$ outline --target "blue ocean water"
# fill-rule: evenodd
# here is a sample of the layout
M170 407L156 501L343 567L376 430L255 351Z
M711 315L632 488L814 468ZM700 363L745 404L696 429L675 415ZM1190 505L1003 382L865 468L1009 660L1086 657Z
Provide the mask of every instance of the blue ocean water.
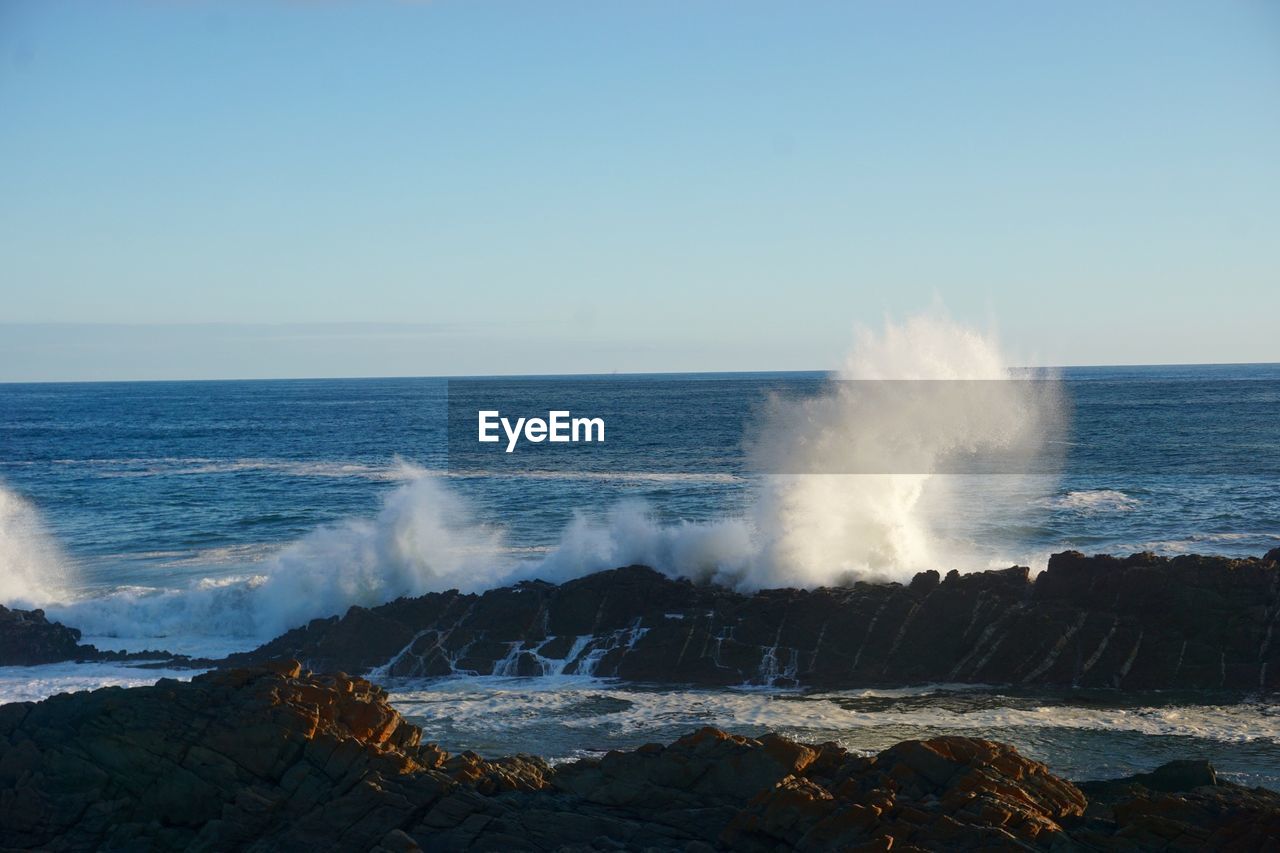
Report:
M449 380L387 379L0 385L0 602L42 605L102 646L214 653L249 646L305 619L432 588L482 587L529 575L564 576L632 561L741 559L744 519L758 523L761 479L742 444L771 394L803 399L824 391L824 374L794 373L592 378L590 398L613 426L627 412L645 412L642 437L610 442L569 463L478 470L449 451ZM885 490L866 492L875 521L857 529L909 540L923 531L937 569L1041 564L1054 551L1262 554L1280 542L1280 365L1065 369L1059 373L1065 428L1046 436L1046 454L1028 474L892 476ZM621 686L580 679L551 684L491 677L388 685L397 706L449 748L540 752L556 758L672 737L701 724L716 724L752 734L767 729L872 751L904 738L954 732L1000 737L1075 778L1116 776L1189 755L1208 756L1232 779L1280 787L1280 718L1271 697L1155 694L1104 697L947 687L823 694ZM140 684L169 673L118 665L70 665L0 670L0 702L110 683ZM557 402L578 378L493 379L507 397ZM909 422L843 424L854 432L910 430ZM945 501L915 500L915 488L944 492ZM955 413L938 410L927 419L943 423ZM882 496L901 514L880 512Z
M675 384L696 385L716 423L692 445L685 436L694 428L686 420L654 421L671 434L654 433L650 445L608 447L608 464L602 468L468 475L450 470L445 418L448 383L440 378L0 385L0 484L32 503L71 565L76 589L111 589L122 585L171 586L242 569L323 525L377 514L384 496L411 476L406 465L444 477L480 522L503 527L508 549L533 553L552 548L576 513L599 514L622 499L641 498L658 522L710 521L742 512L752 478L736 433L717 434L718 425L749 422L762 396L780 387L803 395L819 388L822 374L620 377L612 381L619 407L648 409ZM953 502L938 528L975 544L993 562L1033 559L1059 549L1260 554L1280 543L1280 418L1280 365L1217 366L1065 369L1061 377L1072 403L1071 443L1082 450L1058 475L1017 481L1019 513L1007 518L985 512L981 503ZM1181 471L1169 453L1189 442ZM545 388L552 379L500 380ZM676 443L685 451L675 464L664 457Z

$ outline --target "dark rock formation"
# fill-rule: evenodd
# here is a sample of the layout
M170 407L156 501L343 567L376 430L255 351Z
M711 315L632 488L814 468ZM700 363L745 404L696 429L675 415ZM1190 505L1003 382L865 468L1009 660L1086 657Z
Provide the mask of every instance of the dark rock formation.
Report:
M1280 568L1275 551L1260 559L1137 554L1124 559L1067 552L1051 557L1048 568L1033 581L1024 567L970 574L923 572L905 585L860 583L840 588L766 590L750 595L673 579L639 565L603 572L557 586L535 581L477 594L435 593L371 608L353 607L341 618L317 619L251 652L230 656L222 665L234 666L297 658L318 671L378 672L390 676L590 674L639 681L725 685L744 683L831 688L949 682L1100 687L1266 690L1280 687ZM0 665L49 663L61 660L164 660L166 666L212 666L165 652L114 653L79 644L79 631L48 621L42 612L0 609Z
M924 572L907 585L861 583L845 588L765 590L752 595L676 580L639 566L603 572L557 586L537 581L475 595L455 591L399 600L373 609L354 607L342 618L318 619L228 663L297 658L316 669L431 677L453 673L524 675L584 673L640 681L721 685L748 683L831 688L938 682L1001 683L1095 687L1273 689L1280 685L1280 569L1273 556L1256 559L1138 554L1125 558L1057 553L1033 583L1024 567L970 574Z
M92 850L602 850L761 851L794 850L1263 849L1280 837L1280 794L1220 783L1207 766L1187 763L1123 781L1073 785L1000 743L959 737L904 742L872 758L853 755L833 744L805 745L772 734L753 740L706 728L666 746L652 745L552 768L533 756L485 760L469 752L455 757L420 742L420 732L387 704L384 692L360 678L310 675L290 661L269 668L216 671L187 683L163 680L155 686L56 696L43 702L0 705L0 849Z
M79 630L48 621L42 610L27 610L9 609L0 604L0 666L44 664L76 658L82 648L79 644L81 634Z
M1201 761L1175 761L1149 772L1124 779L1082 783L1078 786L1089 800L1083 820L1073 826L1072 837L1080 843L1104 849L1155 850L1280 850L1280 794L1263 788L1251 789L1219 781L1209 763Z

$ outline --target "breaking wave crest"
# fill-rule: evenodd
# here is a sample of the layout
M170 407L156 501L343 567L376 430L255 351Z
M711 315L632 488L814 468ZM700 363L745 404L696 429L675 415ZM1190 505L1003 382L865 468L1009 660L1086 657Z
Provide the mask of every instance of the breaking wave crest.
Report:
M1098 489L1094 490L1074 490L1055 498L1047 500L1043 504L1055 509L1070 510L1085 514L1092 514L1106 512L1127 512L1137 508L1141 504L1140 500L1121 491L1112 489Z
M7 488L0 486L0 603L31 607L66 596L69 565L31 503Z
M788 586L816 587L859 580L907 580L920 569L948 567L986 568L990 561L940 546L935 523L952 512L956 479L931 473L951 452L1016 451L1016 457L1032 461L1045 452L1041 437L1059 412L1052 384L1010 381L1012 374L993 336L979 334L934 311L897 324L887 323L880 333L862 329L855 348L823 394L803 400L775 400L766 410L750 452L760 470L780 472L759 477L745 515L713 523L661 525L639 505L618 507L601 520L575 519L543 566L555 575L573 574L631 562L643 562L701 581L713 581L746 589ZM1009 515L1019 512L1015 502L991 509ZM875 393L882 379L891 391Z
M319 528L261 562L252 574L206 579L182 589L124 588L107 595L77 600L55 599L47 607L51 615L93 637L128 640L144 635L157 640L193 636L263 640L316 617L340 614L352 605L373 606L401 596L453 588L475 591L506 582L514 567L504 564L501 531L476 523L466 502L436 478L422 474L391 491L377 516Z

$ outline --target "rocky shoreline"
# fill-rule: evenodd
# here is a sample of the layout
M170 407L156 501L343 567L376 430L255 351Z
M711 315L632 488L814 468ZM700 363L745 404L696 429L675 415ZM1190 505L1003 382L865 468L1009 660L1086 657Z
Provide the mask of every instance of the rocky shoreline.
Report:
M654 683L840 688L946 682L1139 689L1227 689L1265 692L1280 687L1280 553L1279 548L1262 558L1114 556L1060 552L1034 580L1026 567L966 574L922 572L906 585L862 583L839 588L765 590L750 594L677 580L640 565L606 571L558 585L534 581L472 595L453 591L400 599L374 608L352 607L342 616L314 620L250 651L220 661L194 660L161 652L105 652L79 642L79 631L48 621L40 611L0 610L0 665L48 663L60 660L164 659L169 666L242 666L296 658L310 669L429 678L454 674L528 676L578 674Z
M311 674L292 661L262 667L218 670L184 683L166 679L152 687L110 688L0 706L0 848L63 850L120 849L207 850L674 850L698 853L715 850L1095 850L1263 849L1280 839L1280 793L1222 782L1205 762L1181 761L1131 779L1072 784L999 742L957 737L903 742L873 757L854 755L833 744L802 744L772 734L748 739L706 727L676 741L554 766L530 755L487 760L469 752L452 756L421 740L421 732L390 706L383 690L360 678Z
M313 621L227 663L234 666L295 657L311 668L396 676L587 674L633 681L717 686L745 684L833 689L935 683L997 683L1036 686L1266 690L1280 688L1280 548L1259 559L1138 554L1123 558L1062 552L1033 580L1025 567L968 574L921 572L907 585L862 583L840 588L762 590L752 595L673 579L641 565L603 572L559 585L533 581L476 595L454 591L395 601L376 608L353 607L343 616Z

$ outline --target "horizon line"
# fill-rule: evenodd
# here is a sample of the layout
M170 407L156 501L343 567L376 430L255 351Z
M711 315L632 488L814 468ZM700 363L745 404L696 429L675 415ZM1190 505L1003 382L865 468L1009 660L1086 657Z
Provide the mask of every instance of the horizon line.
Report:
M0 380L1 385L109 384L225 382L352 381L373 381L398 379L475 380L502 379L552 379L669 376L752 376L798 374L832 374L837 371L830 369L785 369L779 370L616 371L591 373L539 373L451 374L403 374L340 376L209 377L199 378L86 379ZM1261 361L1257 362L1162 362L1140 363L1103 363L1027 366L1012 366L1009 370L1049 370L1093 368L1255 367L1280 365L1280 361Z

